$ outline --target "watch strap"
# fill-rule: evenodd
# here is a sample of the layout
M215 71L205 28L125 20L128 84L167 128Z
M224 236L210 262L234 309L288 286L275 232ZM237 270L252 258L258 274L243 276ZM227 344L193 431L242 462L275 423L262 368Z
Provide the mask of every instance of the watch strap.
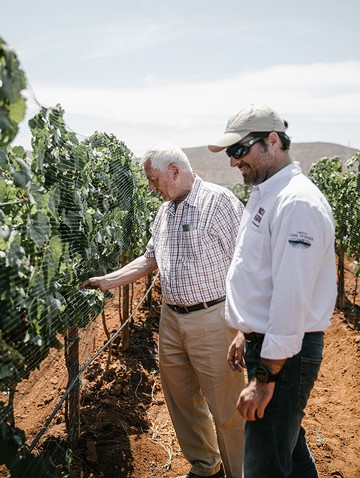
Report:
M260 363L257 367L255 371L255 377L259 383L267 383L276 382L278 377L279 372L275 374L271 373L267 366L262 363Z

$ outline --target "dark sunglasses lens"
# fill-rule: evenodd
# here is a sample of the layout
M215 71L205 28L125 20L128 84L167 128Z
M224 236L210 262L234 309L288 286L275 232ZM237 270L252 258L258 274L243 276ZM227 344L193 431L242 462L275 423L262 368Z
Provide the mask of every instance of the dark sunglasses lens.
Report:
M235 144L227 149L226 152L229 157L234 157L232 158L238 159L244 156L245 152L245 147L241 144Z

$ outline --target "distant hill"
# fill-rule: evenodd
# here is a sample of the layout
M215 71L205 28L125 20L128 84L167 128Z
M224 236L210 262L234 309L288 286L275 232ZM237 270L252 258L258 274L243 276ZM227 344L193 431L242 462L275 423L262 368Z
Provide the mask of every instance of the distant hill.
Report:
M242 174L238 169L230 167L229 160L225 152L217 153L211 153L205 145L201 147L187 148L183 149L190 161L195 172L205 180L219 184L234 184L242 182ZM311 164L325 157L331 158L338 155L344 163L350 158L354 156L358 150L357 149L330 143L316 142L311 143L291 143L290 156L294 161L298 161L301 165L303 172L307 174Z

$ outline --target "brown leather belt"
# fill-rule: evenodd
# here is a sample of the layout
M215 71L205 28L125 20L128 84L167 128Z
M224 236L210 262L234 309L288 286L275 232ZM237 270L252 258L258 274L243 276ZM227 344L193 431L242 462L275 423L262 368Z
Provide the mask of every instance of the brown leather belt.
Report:
M244 333L245 341L251 343L261 342L264 338L264 334L259 333L255 332L250 332L252 333Z
M211 301L188 306L180 305L166 304L169 308L178 313L183 314L187 314L191 312L203 309L206 309L216 304L224 301L225 300L225 296Z

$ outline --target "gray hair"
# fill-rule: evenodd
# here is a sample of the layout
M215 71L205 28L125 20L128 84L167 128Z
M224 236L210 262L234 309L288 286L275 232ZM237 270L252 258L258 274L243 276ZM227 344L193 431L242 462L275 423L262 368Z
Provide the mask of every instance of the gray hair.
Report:
M145 162L149 161L151 168L156 169L162 172L165 172L170 164L175 163L178 165L181 170L188 171L192 172L192 168L190 162L188 158L181 148L176 145L168 143L159 143L147 151L141 159L140 164L143 168Z

